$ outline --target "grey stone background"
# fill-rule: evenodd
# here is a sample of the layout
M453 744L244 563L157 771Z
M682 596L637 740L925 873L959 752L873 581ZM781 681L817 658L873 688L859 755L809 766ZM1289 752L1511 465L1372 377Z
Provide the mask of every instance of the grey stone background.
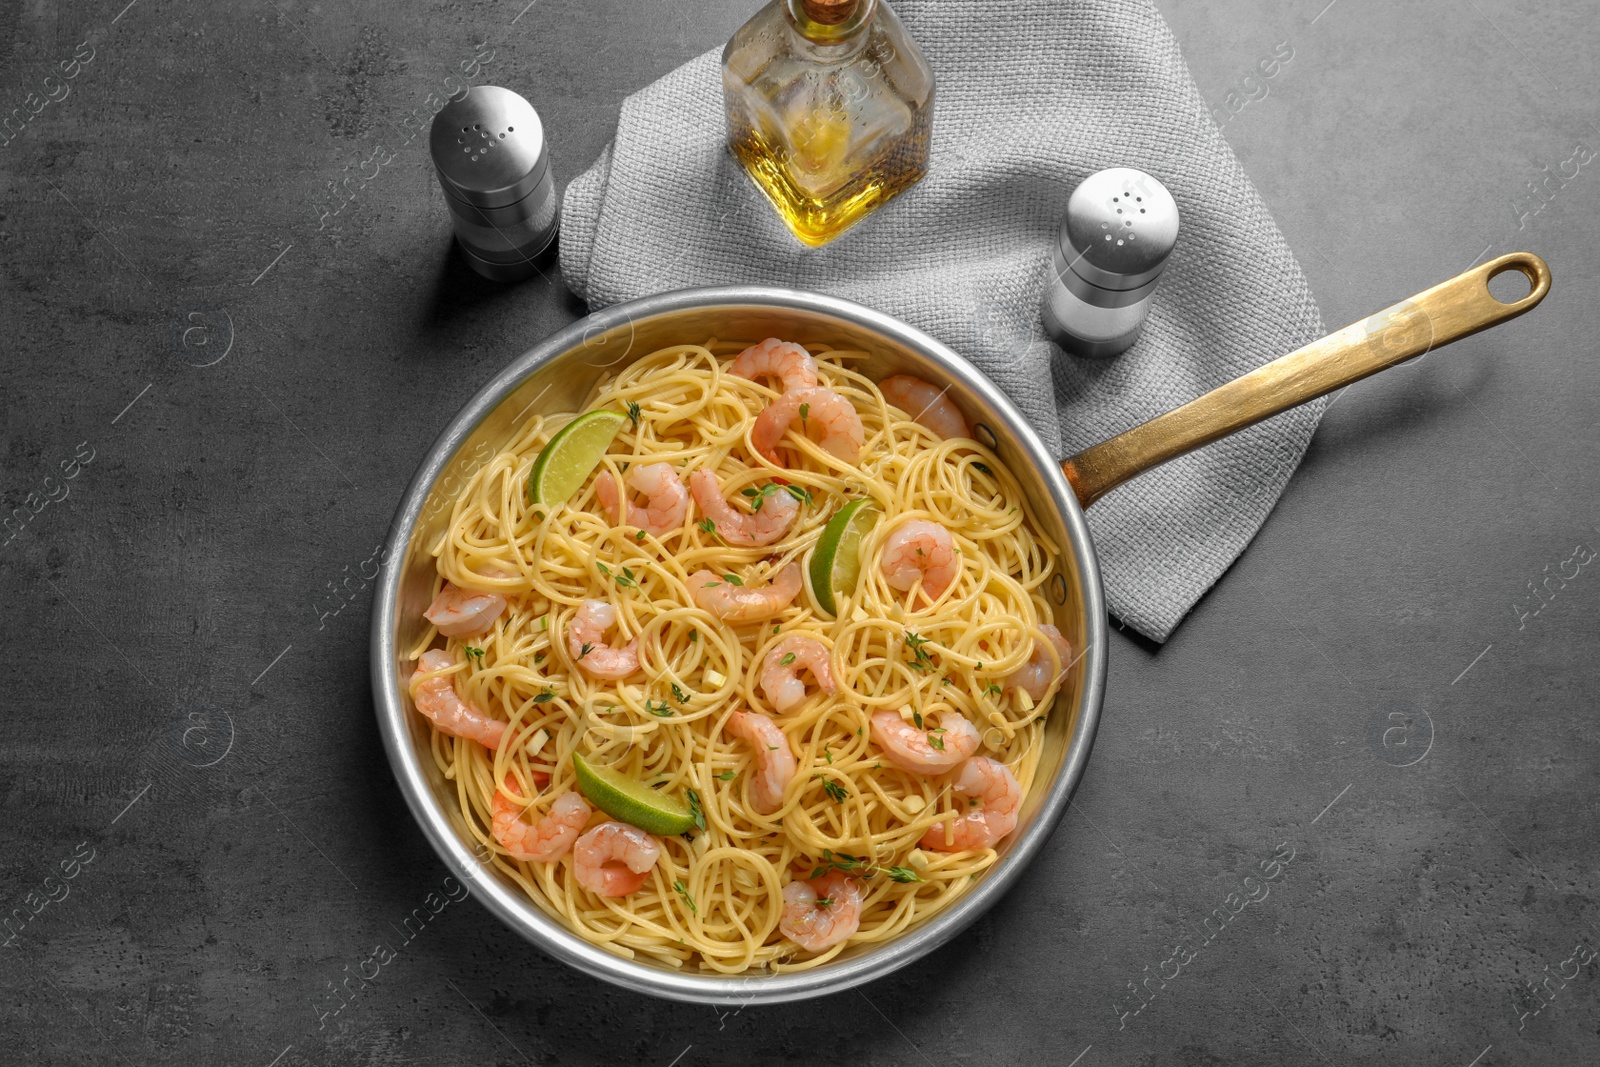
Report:
M542 111L563 182L588 164L611 134L621 98L730 34L752 0L191 3L186 0L0 1L0 112L31 116L0 150L0 352L4 352L0 495L15 525L0 551L6 657L0 669L0 916L0 1061L33 1064L826 1064L1576 1064L1600 1058L1595 771L1597 516L1596 180L1599 27L1589 3L1506 0L1162 1L1202 90L1307 270L1330 326L1351 321L1497 253L1528 247L1553 264L1555 291L1534 314L1353 387L1333 404L1297 478L1249 551L1162 650L1114 635L1106 712L1091 767L1050 849L992 914L932 958L861 991L783 1008L722 1011L637 999L545 961L469 900L450 904L349 1000L334 991L445 877L404 810L378 745L366 676L367 581L399 493L435 432L492 371L583 310L552 277L506 290L477 280L456 257L422 137L436 95L482 45L494 53L479 79L518 88ZM1294 57L1268 80L1251 73L1286 41Z

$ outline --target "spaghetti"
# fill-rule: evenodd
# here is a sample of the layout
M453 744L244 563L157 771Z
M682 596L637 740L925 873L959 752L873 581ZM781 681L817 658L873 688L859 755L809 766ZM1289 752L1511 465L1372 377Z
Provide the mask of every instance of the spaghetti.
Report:
M914 774L892 760L875 738L873 714L889 712L942 748L940 723L960 716L975 727L977 752L1009 769L1024 797L1035 781L1046 711L1069 665L1055 645L1040 700L1015 684L1054 633L1044 585L1056 569L1057 550L1032 524L1019 486L993 453L970 438L942 439L885 398L877 384L853 368L866 353L815 347L817 386L849 399L861 422L860 457L849 463L816 444L797 421L767 460L750 440L758 414L783 396L782 387L733 375L727 358L745 346L715 341L662 348L600 382L584 407L629 413L599 470L569 502L551 507L529 504L524 489L540 449L577 413L533 416L468 482L433 553L440 582L505 598L505 610L480 635L445 637L429 626L411 656L442 646L452 661L444 670L418 670L411 689L449 677L462 701L506 726L497 748L433 727L432 753L484 853L542 909L586 940L627 957L719 974L815 968L851 946L887 941L954 903L997 858L994 846L954 851L955 836L925 844L979 802L956 787L957 774ZM688 800L699 825L687 834L659 839L660 853L635 891L602 897L579 885L571 852L550 863L517 860L493 833L495 796L502 784L535 823L575 784L573 754ZM710 470L729 500L749 506L781 491L799 506L792 527L769 545L729 544L697 507L659 535L618 521L597 499L596 478L662 462L683 475ZM809 587L772 618L729 621L698 605L691 576L704 569L737 586L762 589L792 563L804 566L831 515L861 498L882 516L861 538L856 588L838 593L836 619L820 611ZM786 884L843 875L859 895L859 921L852 934L821 951L809 951L781 933ZM950 533L959 569L946 590L896 589L878 564L895 530L911 520L935 524ZM799 634L826 646L834 685L779 711L761 684L773 647ZM566 638L585 601L603 601L615 611L614 645L636 638L639 670L617 681L588 675ZM772 812L756 799L765 754L727 727L731 715L758 712L780 727L796 766Z

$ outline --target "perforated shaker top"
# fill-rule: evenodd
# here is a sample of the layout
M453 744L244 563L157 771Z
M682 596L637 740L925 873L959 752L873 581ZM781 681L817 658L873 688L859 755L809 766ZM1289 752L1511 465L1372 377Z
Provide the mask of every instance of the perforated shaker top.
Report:
M1161 273L1176 242L1180 216L1174 199L1160 180L1133 168L1110 168L1086 177L1071 195L1061 232L1062 252L1074 272L1094 286L1125 291L1149 283Z
M474 86L460 99L451 101L435 115L430 132L430 151L442 183L468 203L487 208L506 207L522 199L537 186L548 167L547 148L541 121L533 106L515 92L496 86Z

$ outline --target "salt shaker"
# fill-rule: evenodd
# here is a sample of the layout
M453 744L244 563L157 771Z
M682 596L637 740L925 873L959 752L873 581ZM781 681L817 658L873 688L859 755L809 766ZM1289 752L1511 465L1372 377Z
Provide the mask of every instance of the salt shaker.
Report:
M1105 359L1119 354L1133 345L1143 328L1158 279L1175 244L1179 229L1179 213L1173 197L1161 182L1140 170L1118 167L1097 172L1084 179L1072 193L1053 245L1054 278L1044 294L1042 316L1046 329L1063 349L1080 356Z
M497 86L476 86L438 111L432 123L429 145L439 180L452 214L454 233L469 264L481 275L499 281L523 280L537 272L536 258L550 246L557 233L559 204L540 118L534 108L519 94Z

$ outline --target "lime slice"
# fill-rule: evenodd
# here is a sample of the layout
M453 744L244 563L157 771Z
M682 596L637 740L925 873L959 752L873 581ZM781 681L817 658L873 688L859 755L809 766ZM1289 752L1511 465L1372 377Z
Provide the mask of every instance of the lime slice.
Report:
M878 520L879 512L870 506L871 501L864 499L849 502L829 520L814 549L809 566L812 589L819 606L830 615L837 615L835 594L847 595L855 590L860 570L859 547L862 538Z
M577 785L585 797L608 815L650 833L664 836L685 833L696 825L690 809L683 801L655 790L644 783L606 766L591 766L581 755L574 753L573 760Z
M607 409L580 415L554 435L537 457L529 475L527 494L529 504L555 505L565 502L573 496L597 466L628 416Z

